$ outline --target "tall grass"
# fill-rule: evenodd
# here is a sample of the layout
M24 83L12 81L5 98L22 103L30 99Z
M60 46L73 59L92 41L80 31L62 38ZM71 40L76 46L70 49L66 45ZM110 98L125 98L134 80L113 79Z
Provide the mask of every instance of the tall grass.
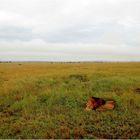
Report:
M135 91L136 88L140 88L140 63L115 63L71 64L67 64L25 63L18 65L16 62L11 64L0 64L0 138L136 138L140 138L139 128L140 130L140 93ZM114 110L102 112L94 111L88 112L85 110L86 102L89 96L100 97L106 99L112 99L116 101L116 106Z

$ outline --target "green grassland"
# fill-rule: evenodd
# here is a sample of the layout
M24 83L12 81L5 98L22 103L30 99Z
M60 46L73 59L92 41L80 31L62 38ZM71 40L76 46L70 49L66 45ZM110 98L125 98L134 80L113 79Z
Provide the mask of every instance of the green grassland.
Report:
M140 88L140 63L81 63L61 64L57 63L53 64L47 63L0 63L0 138L73 138L140 138L140 91L137 89ZM90 96L100 97L106 99L112 99L116 101L116 106L114 110L101 112L97 111L86 111L85 108L87 100Z

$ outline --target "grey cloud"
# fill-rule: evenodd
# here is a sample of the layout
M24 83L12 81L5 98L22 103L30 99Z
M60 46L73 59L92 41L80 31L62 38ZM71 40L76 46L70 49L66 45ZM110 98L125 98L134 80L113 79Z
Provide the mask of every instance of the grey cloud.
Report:
M19 60L36 60L61 61L75 61L86 60L90 61L91 60L95 60L122 61L139 61L140 57L139 52L140 52L140 48L134 47L130 47L123 45L118 49L118 46L109 45L101 44L57 44L50 44L44 43L40 41L32 41L34 42L22 43L22 42L11 44L13 45L8 45L6 42L0 45L1 47L3 44L3 47L7 46L7 48L3 48L3 49L0 53L1 58L16 60L16 59ZM127 54L126 52L127 49Z
M27 28L22 27L10 26L0 26L0 40L11 41L19 40L22 41L27 41L32 40L33 37L32 30Z
M139 0L97 0L38 0L0 0L0 58L5 59L28 59L55 60L94 60L98 59L117 60L140 60L140 10L139 8L140 4Z
M124 25L121 25L117 23L106 24L102 23L95 26L93 25L87 25L77 26L66 29L61 30L57 32L50 32L48 35L47 32L37 36L35 37L40 38L50 43L88 43L86 44L93 43L101 43L105 44L118 45L118 47L122 44L128 45L133 47L133 45L136 46L138 46L140 42L139 38L140 34L140 27L134 28L125 27Z

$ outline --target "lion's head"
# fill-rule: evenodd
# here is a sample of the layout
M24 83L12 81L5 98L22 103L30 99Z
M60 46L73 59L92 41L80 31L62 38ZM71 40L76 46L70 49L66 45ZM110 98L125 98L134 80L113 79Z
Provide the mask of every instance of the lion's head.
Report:
M93 108L97 105L96 104L95 100L91 97L90 97L87 102L86 106L86 110L90 110L95 109Z
M105 104L105 101L103 99L94 97L90 97L87 102L86 106L86 110L93 110L99 107L104 104Z

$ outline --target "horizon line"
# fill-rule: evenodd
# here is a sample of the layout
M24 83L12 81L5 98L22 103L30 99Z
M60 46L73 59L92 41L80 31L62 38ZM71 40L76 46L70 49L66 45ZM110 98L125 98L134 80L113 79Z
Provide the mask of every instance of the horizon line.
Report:
M45 61L40 60L42 61L36 60L22 60L24 61L20 60L15 60L17 61L11 60L1 60L0 63L11 63L22 62L20 63L24 62L22 63L26 62L24 63L29 62L31 62L40 63L38 62L43 63L43 62L50 63L114 63L112 62L117 63L125 63L126 62L127 63L132 62L136 63L140 62L140 61L115 61L111 60L113 61L104 60L100 60L86 61L88 60L82 61L49 61L43 60Z

